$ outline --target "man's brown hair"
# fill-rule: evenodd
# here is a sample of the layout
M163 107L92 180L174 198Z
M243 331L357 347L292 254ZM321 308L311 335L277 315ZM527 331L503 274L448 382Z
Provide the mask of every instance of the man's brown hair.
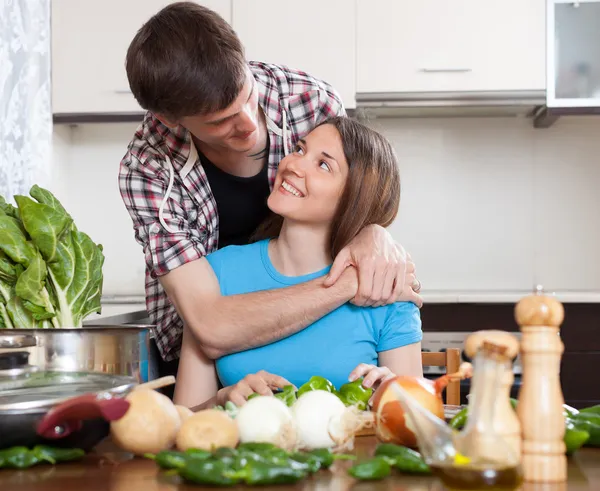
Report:
M330 228L329 248L333 259L366 225L375 224L385 227L389 226L397 216L400 200L400 175L397 157L393 148L389 141L379 133L355 120L347 117L335 117L320 124L331 124L336 128L341 137L344 154L349 167L347 180ZM278 237L284 219L280 215L271 214L255 233L253 240Z
M175 120L185 116L202 115L222 110L230 106L239 94L245 82L247 66L243 46L231 26L220 16L212 10L192 2L176 2L165 7L147 21L137 32L128 49L126 57L126 70L131 90L138 103L145 109Z

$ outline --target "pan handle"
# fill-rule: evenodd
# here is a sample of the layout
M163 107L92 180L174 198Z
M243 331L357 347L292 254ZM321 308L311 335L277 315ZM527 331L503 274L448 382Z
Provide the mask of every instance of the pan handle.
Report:
M57 439L65 437L81 428L83 420L102 418L109 422L121 419L129 408L130 403L122 398L112 396L108 393L101 393L97 394L86 394L68 400L52 409L39 421L36 431L38 435L48 439Z

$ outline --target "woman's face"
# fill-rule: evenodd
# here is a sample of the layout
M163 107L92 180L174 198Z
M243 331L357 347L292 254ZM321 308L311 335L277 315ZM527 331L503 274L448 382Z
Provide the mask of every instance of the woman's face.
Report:
M328 123L316 128L303 139L299 141L293 153L289 154L280 162L273 190L268 199L268 205L271 210L287 219L309 224L328 225L335 215L337 204L344 188L348 174L348 165L344 155L341 138L336 128Z

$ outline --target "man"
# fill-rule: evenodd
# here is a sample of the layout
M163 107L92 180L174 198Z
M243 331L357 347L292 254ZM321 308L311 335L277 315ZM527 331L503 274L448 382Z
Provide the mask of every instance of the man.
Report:
M245 295L244 315L239 322L226 328L211 329L211 320L205 317L203 307L208 301L202 287L215 276L204 256L229 244L245 244L267 214L266 200L273 184L278 164L298 140L324 119L345 113L341 99L330 85L302 72L275 65L246 61L242 45L233 30L217 13L192 2L170 4L154 16L138 31L127 52L126 67L131 89L139 104L148 111L132 140L121 163L119 180L121 195L133 221L136 239L144 248L146 267L146 300L149 316L156 326L155 341L163 361L159 375L176 373L183 325L186 321L207 357L214 359L226 354L263 345L299 331L337 307L335 283L349 264L358 267L359 291L353 302L358 305L377 305L402 299L421 304L412 261L382 227L368 226L337 256L327 279L300 285L280 291L260 292Z

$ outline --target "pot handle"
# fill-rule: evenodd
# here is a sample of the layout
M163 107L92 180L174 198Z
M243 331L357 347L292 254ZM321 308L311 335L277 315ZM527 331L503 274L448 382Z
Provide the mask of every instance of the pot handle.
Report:
M20 334L16 335L9 334L4 332L0 340L0 348L5 349L19 349L33 347L37 346L37 340L36 336L27 334L25 335Z
M131 404L123 398L114 397L107 393L99 394L86 394L68 400L50 410L38 423L36 431L38 435L48 439L57 439L65 437L72 433L81 429L83 420L102 418L109 422L117 420L124 416Z

